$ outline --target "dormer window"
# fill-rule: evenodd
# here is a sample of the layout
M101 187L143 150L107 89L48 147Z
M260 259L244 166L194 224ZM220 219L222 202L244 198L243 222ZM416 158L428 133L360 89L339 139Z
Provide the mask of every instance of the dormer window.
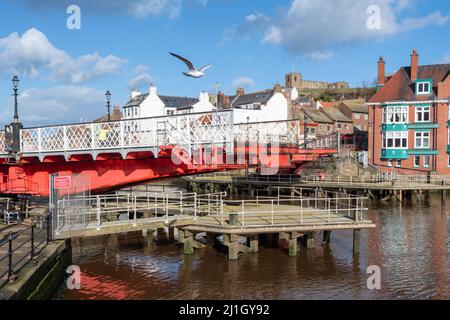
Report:
M416 83L416 94L418 95L420 95L431 94L432 84L431 80L425 80L427 81L421 80L417 80Z

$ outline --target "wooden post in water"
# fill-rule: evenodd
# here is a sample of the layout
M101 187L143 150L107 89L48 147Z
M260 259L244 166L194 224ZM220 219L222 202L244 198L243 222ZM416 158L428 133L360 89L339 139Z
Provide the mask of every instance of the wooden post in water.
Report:
M257 235L252 235L247 238L247 244L250 249L249 252L252 253L256 253L258 252L258 248L259 244L258 237Z
M315 234L314 232L310 232L306 234L306 248L309 249L314 249L315 247Z
M331 237L331 232L333 231L329 230L324 230L323 233L323 239L322 244L324 245L328 245L330 243Z
M289 257L293 257L297 256L298 246L297 248L297 243L298 233L296 232L293 232L289 233Z
M359 254L360 250L360 234L361 230L359 229L354 229L353 234L353 253L355 254Z

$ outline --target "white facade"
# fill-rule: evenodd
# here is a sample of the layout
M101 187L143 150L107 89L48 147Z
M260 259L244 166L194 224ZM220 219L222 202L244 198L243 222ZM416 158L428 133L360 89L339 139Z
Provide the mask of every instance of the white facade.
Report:
M210 102L208 92L201 92L197 103L193 104L190 109L178 109L174 107L167 107L157 93L157 88L152 85L149 90L149 94L141 101L139 105L130 107L124 107L124 119L142 118L151 117L156 117L170 115L184 114L189 113L208 112L216 109ZM142 95L142 93L138 91L132 91L131 99Z
M234 118L234 123L259 122L278 121L284 121L288 120L288 101L282 93L275 93L267 103L260 105L260 110L251 109L247 109L233 108Z

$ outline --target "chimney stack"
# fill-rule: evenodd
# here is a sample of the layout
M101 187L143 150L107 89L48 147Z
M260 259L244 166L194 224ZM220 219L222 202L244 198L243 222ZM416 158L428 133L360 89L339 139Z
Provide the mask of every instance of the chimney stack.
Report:
M156 96L157 94L157 87L152 83L150 86L149 91L149 95L152 96Z
M381 86L385 84L385 62L383 58L384 57L380 57L378 63L378 85Z
M411 81L413 82L418 79L419 61L419 56L416 49L414 49L412 54L411 55Z
M132 89L131 94L131 99L133 99L138 96L142 94L141 93L138 89Z
M236 91L236 95L239 96L244 95L245 93L245 92L244 88L240 87L238 87Z

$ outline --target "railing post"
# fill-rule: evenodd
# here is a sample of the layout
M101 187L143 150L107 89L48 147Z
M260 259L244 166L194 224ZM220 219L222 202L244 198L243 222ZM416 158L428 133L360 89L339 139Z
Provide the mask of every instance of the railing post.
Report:
M134 224L136 227L137 219L137 196L134 196Z
M332 221L331 220L331 198L328 197L328 222Z
M42 140L41 131L43 129L39 128L38 128L38 152L41 153L42 151L42 143L41 138Z
M63 131L63 146L65 151L69 150L69 145L67 137L67 127L65 126L62 127Z
M49 244L50 240L50 229L51 231L50 227L51 219L50 212L49 212L45 219L46 219L46 230L47 236L46 243Z
M183 193L184 192L180 191L180 215L183 215Z
M32 260L35 254L34 243L35 245L35 223L32 223L31 226L31 245L30 260Z
M271 200L271 223L273 226L274 222L274 202L275 201Z
M222 218L221 223L223 226L224 224L224 214L223 199L221 199L220 202L221 220Z
M97 211L96 209L97 217L97 227L100 228L101 210L100 198L101 197L97 196Z
M194 220L197 220L197 193L194 193ZM222 218L223 220L223 217ZM223 221L222 222L223 224Z
M245 224L244 216L245 214L245 203L243 199L242 201L241 211L242 217L242 226L246 225Z
M301 198L300 201L300 223L303 224L303 198Z
M170 195L166 194L166 202L165 206L166 210L166 222L167 224L169 220L168 216L169 212L169 196Z
M9 232L8 239L8 280L11 280L13 273L13 251L13 239L12 232Z

